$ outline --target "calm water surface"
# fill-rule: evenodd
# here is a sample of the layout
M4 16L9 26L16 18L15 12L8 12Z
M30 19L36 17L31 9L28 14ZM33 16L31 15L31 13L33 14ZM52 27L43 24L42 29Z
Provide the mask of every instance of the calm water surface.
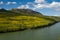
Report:
M60 35L60 23L58 23L54 25L53 26L44 28L36 29L28 30L15 32L5 33L0 34L0 40L58 40L58 39Z

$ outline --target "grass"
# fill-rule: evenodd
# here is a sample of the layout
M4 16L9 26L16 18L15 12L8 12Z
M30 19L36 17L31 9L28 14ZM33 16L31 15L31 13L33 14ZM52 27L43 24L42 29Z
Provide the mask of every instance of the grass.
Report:
M30 16L16 16L12 17L0 18L0 32L13 31L22 29L26 28L29 29L31 28L40 26L41 28L41 26L50 24L52 21L53 23L53 21L42 18Z

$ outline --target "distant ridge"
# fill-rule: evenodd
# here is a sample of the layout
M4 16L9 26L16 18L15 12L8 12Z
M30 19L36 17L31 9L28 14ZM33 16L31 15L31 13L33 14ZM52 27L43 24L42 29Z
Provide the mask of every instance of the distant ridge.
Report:
M34 11L30 9L12 9L10 10L0 9L0 15L1 13L9 16L10 15L16 15L14 16L18 15L16 16L21 15L32 16L43 16L41 13Z
M7 12L7 10L6 10L2 8L1 10L0 8L0 12Z
M30 15L33 16L31 15L35 16L33 15L38 16L43 16L43 14L32 10L30 9L12 9L11 11L16 13L20 13L22 15Z

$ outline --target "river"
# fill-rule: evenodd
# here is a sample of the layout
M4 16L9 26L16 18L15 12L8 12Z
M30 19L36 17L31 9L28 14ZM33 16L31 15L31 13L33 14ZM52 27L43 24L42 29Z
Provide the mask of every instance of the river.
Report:
M50 26L52 27L48 27L37 29L27 30L15 32L4 33L0 33L0 40L58 40L58 39L60 35L60 23L55 23L57 24Z

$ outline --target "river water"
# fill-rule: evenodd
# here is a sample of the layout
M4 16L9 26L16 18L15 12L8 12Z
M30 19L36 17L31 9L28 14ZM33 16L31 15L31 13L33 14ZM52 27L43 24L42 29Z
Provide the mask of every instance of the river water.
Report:
M0 40L58 40L58 39L60 36L60 23L55 23L57 24L50 26L52 27L48 27L37 29L27 30L15 32L4 33L0 33Z

